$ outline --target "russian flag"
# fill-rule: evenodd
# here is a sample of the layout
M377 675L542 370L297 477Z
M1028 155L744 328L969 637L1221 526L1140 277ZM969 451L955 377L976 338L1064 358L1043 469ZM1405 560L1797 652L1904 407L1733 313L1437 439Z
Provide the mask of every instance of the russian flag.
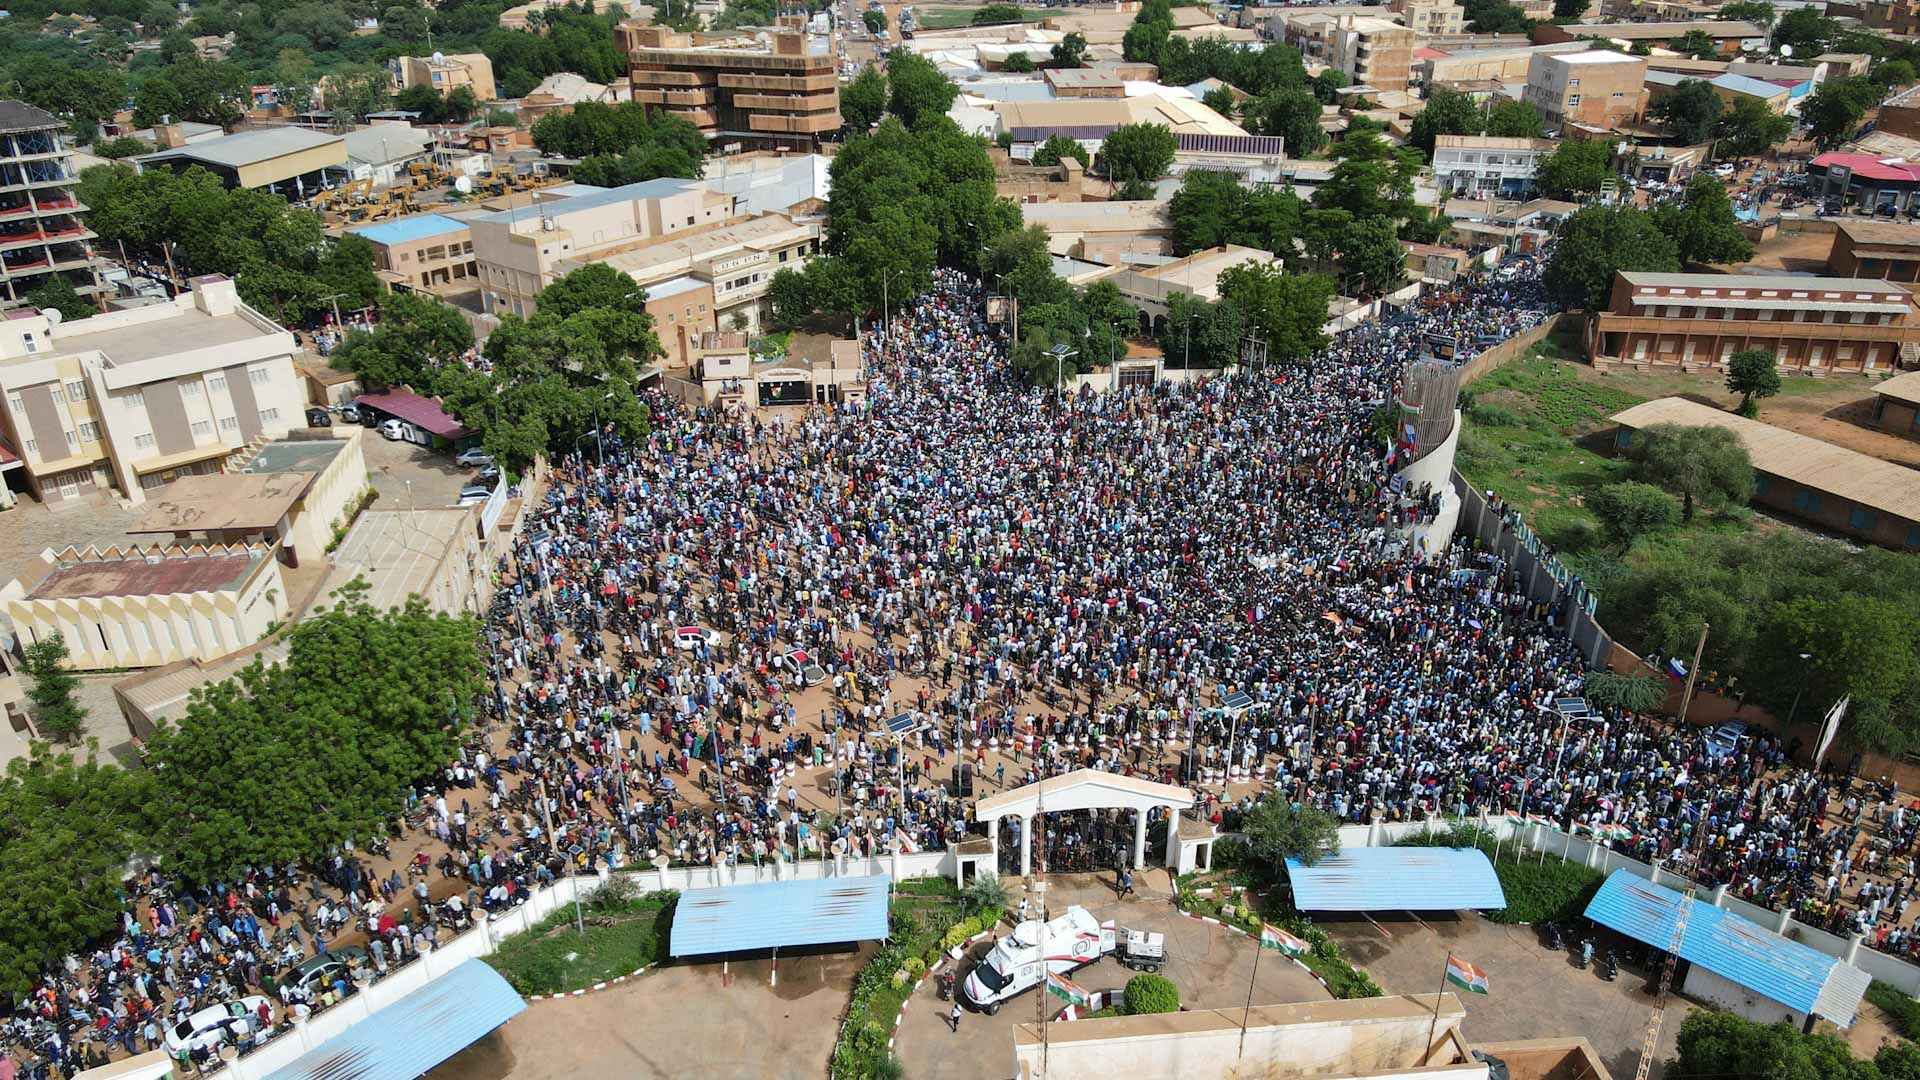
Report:
M1676 681L1684 681L1688 672L1687 665L1677 657L1669 659L1666 670L1668 677Z

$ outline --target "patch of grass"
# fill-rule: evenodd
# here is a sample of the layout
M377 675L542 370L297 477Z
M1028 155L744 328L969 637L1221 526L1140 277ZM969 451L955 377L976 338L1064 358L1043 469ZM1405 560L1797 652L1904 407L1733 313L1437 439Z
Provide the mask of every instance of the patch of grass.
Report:
M583 900L585 933L575 930L573 905L564 905L524 933L508 939L486 960L522 995L565 993L628 974L665 956L668 932L678 892L667 891L635 897Z
M1904 1037L1911 1039L1920 1038L1920 1002L1891 984L1876 980L1871 983L1865 997L1873 1004L1887 1014L1895 1029Z
M993 909L970 914L952 883L943 879L921 879L899 883L890 912L889 940L857 973L851 999L830 1063L830 1075L837 1080L863 1080L883 1074L894 1021L913 989L915 977L930 969L948 943L996 925L1004 912Z
M1537 855L1516 854L1518 845L1509 845L1505 857L1493 858L1501 849L1490 831L1460 821L1443 830L1430 830L1404 838L1393 846L1424 847L1476 847L1492 859L1508 904L1504 910L1483 913L1489 921L1506 924L1532 924L1573 919L1581 915L1605 878L1599 871L1549 855L1543 862Z

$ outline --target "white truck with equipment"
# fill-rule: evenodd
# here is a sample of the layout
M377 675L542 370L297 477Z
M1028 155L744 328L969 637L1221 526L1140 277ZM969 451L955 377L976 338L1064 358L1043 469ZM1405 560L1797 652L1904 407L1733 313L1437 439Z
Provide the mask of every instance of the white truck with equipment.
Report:
M1052 921L1031 920L1021 923L976 964L960 989L965 1002L992 1016L1004 1001L1043 985L1046 973L1065 974L1114 953L1123 965L1140 970L1156 971L1165 959L1164 935L1119 929L1112 920L1102 924L1077 904Z

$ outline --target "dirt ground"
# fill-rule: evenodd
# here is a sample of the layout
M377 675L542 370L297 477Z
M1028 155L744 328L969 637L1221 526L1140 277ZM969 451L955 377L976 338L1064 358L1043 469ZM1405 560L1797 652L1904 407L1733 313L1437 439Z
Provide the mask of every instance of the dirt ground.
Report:
M1833 246L1834 234L1829 232L1780 232L1772 239L1757 246L1753 257L1745 263L1729 268L1729 272L1749 274L1781 271L1797 274L1824 275L1828 256Z
M517 1018L425 1075L433 1080L572 1080L584 1077L651 1078L818 1078L828 1060L855 974L875 947L870 943L857 950L779 959L778 986L771 986L769 959L668 965L622 985L573 997L533 1002Z
M1163 869L1137 876L1138 895L1122 900L1115 899L1111 875L1075 875L1052 878L1049 905L1056 918L1070 904L1080 903L1099 920L1166 934L1168 963L1162 971L1180 990L1182 1004L1206 1008L1244 1006L1259 947L1249 938L1182 915L1171 904L1171 883ZM1034 990L1012 999L994 1017L968 1010L954 1032L946 1023L952 1003L939 1000L937 979L927 978L908 1003L905 1019L897 1030L895 1053L916 1080L1002 1080L1013 1075L1012 1033L1017 1024L1035 1022L1036 999ZM1327 991L1309 974L1274 951L1260 954L1254 1002L1264 1004L1327 1000ZM1089 991L1120 990L1134 973L1108 958L1081 969L1069 977ZM961 979L993 945L984 940L971 947L958 972ZM1055 1016L1065 1004L1059 998L1049 997L1037 1002Z

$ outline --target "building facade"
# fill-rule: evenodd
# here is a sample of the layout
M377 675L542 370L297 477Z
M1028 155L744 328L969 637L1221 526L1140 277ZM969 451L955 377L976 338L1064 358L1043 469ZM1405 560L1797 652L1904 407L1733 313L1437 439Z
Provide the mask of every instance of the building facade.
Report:
M819 252L824 231L819 219L798 220L781 214L764 214L709 229L687 232L624 250L565 263L558 268L561 275L592 262L600 262L629 276L651 293L657 288L666 293L669 305L677 298L672 290L685 289L689 279L710 289L713 318L717 328L758 331L771 314L768 292L773 276L782 269L802 270L811 257ZM696 296L681 306L705 302Z
M1557 144L1553 140L1515 137L1443 135L1437 137L1432 164L1434 180L1443 193L1460 197L1518 199L1528 198L1535 192L1537 171L1541 161L1553 152Z
M1465 12L1463 7L1449 0L1394 0L1391 9L1400 15L1406 26L1422 39L1445 35L1457 35L1463 33L1465 26Z
M1384 91L1404 91L1409 84L1412 54L1419 37L1412 29L1384 19L1353 15L1340 16L1328 37L1328 65L1344 72L1357 84L1363 84Z
M12 309L25 303L25 297L54 274L62 274L83 296L92 297L100 293L99 262L90 243L96 236L82 216L88 208L79 203L73 191L77 178L72 165L72 154L65 144L67 124L49 113L17 101L0 101L0 283L5 284L0 309Z
M463 286L479 275L470 226L463 221L437 214L425 214L348 230L368 240L373 247L376 270L391 288L430 292L437 287Z
M1908 372L1874 385L1875 400L1871 425L1880 430L1914 439L1920 439L1920 372Z
M1900 282L1920 282L1920 225L1897 224L1890 222L1841 220L1837 224L1826 268L1831 276L1845 278L1874 278Z
M45 503L74 497L86 491L112 489L132 503L144 502L148 492L180 476L220 472L227 457L256 440L279 437L304 424L304 390L292 363L293 336L240 301L233 283L220 274L194 279L191 292L171 302L61 324L45 314L20 310L0 325L0 435L25 466L7 473Z
M389 73L396 91L422 85L430 87L443 97L458 88L465 87L483 104L497 98L494 74L490 59L484 53L450 54L435 53L426 57L400 57L389 61Z
M629 58L633 99L687 119L711 138L745 142L811 146L841 127L837 62L830 52L813 49L806 33L788 28L775 33L769 47L752 37L738 34L683 34L664 27L630 21L615 28L616 44Z
M1535 106L1550 129L1575 124L1607 129L1637 121L1644 113L1646 98L1646 60L1609 50L1589 50L1575 53L1537 54L1530 60L1523 100Z
M1603 370L1615 367L1697 370L1722 369L1735 352L1751 348L1771 349L1783 370L1810 374L1886 372L1920 357L1920 325L1916 324L1914 295L1897 284L1865 279L1618 272L1607 308L1589 320L1586 345L1590 361Z

